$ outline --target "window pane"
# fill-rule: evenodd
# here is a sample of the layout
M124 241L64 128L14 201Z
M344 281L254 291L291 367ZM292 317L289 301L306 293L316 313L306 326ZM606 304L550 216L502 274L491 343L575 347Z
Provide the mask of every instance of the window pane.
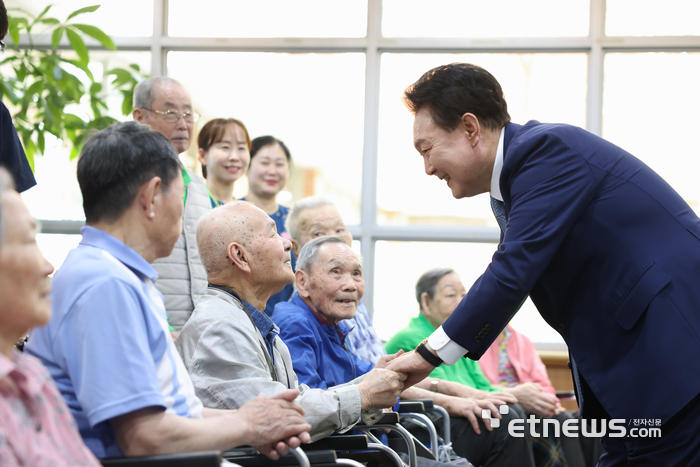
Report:
M37 185L23 193L23 197L32 215L40 219L60 219L80 220L84 219L81 195L76 176L77 159L69 161L69 153L63 145L62 141L52 137L47 137L46 150L45 155L35 157L35 175ZM106 94L106 101L109 107L107 114L121 121L131 120L131 116L125 116L121 114L122 94L111 88L111 78L104 77L106 72L117 67L123 68L136 63L143 73L150 74L151 52L121 52L91 51L89 67L96 81L101 81ZM88 106L87 101L78 108L68 109L74 114L81 115L81 106Z
M415 297L415 285L420 275L430 269L442 267L454 268L461 278L467 290L483 274L498 246L494 244L465 243L401 242L377 241L376 245L374 314L373 321L380 338L387 339L406 326L411 318L418 315L419 307ZM564 339L542 319L529 298L510 323L534 342L562 343Z
M297 199L315 194L328 196L335 202L347 224L359 224L362 163L364 103L364 78L365 54L300 54L205 52L169 52L168 57L168 75L180 81L191 94L195 109L203 115L197 124L200 129L211 118L234 117L244 122L252 138L263 135L272 135L284 141L292 155L293 163L287 189L292 194L279 201L288 205ZM243 196L246 192L244 183L239 182L235 184L234 195ZM194 143L189 152L194 153Z
M671 36L700 35L700 3L696 0L671 0L665 1L661 4L654 0L606 0L606 35L613 36Z
M69 251L77 247L81 240L81 235L47 234L37 234L37 242L41 251L44 256L54 267L54 272L58 270L64 261Z
M96 12L85 13L71 19L71 22L93 25L101 29L110 36L138 37L153 35L153 0L103 0L91 3L84 0L63 0L59 2L48 0L5 0L5 4L8 9L20 7L34 15L40 14L49 3L53 5L47 16L64 21L71 12L95 4L102 5Z
M190 0L169 0L169 35L175 37L247 37L256 38L279 37L365 37L367 26L367 0L300 0L292 2L288 0L199 0L195 9Z
M645 53L635 54L615 53L606 55L604 64L605 68L603 117L603 136L641 159L659 174L677 190L696 212L700 214L700 186L696 177L700 170L700 149L696 143L697 112L700 107L700 88L697 84L700 76L700 53Z
M589 0L535 0L531 1L505 0L494 2L474 0L434 0L428 3L421 0L383 0L382 30L385 37L458 37L481 38L514 37L576 37L589 36Z
M403 105L401 99L405 88L417 80L423 73L436 66L454 62L468 62L478 64L491 72L501 82L513 122L523 124L532 119L547 122L562 122L584 127L586 117L587 55L581 54L383 54L381 67L378 166L378 223L385 225L431 224L450 225L458 224L497 227L486 194L469 199L455 200L446 184L435 177L426 177L422 159L413 147L412 136L412 116Z

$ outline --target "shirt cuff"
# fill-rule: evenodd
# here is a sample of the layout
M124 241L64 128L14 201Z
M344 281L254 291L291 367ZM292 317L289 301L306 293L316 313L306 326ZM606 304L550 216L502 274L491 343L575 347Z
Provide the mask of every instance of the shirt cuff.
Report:
M469 351L448 337L441 325L428 337L428 343L431 348L435 350L437 354L443 361L446 365L453 365Z

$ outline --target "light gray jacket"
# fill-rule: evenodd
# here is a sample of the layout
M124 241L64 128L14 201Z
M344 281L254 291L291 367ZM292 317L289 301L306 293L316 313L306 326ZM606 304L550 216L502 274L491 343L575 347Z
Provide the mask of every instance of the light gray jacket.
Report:
M187 194L183 214L183 227L182 232L170 256L158 259L152 263L158 274L156 282L156 287L163 295L166 311L170 325L179 331L189 318L199 298L206 293L207 285L207 276L199 255L196 239L196 229L199 219L212 209L211 204L204 181L198 176L188 171L192 181L187 186Z
M269 397L290 388L298 388L301 392L296 402L303 406L306 412L305 418L312 426L312 441L329 435L335 431L343 432L352 428L361 419L371 426L381 417L381 410L373 409L361 413L361 402L359 390L356 385L362 378L326 390L310 388L304 384L300 385L293 369L291 356L287 347L278 336L274 341L274 368L263 337L253 323L243 303L231 295L219 289L209 288L206 295L199 301L191 317L182 330L176 345L192 378L196 393L206 407L225 409L236 409L262 392Z

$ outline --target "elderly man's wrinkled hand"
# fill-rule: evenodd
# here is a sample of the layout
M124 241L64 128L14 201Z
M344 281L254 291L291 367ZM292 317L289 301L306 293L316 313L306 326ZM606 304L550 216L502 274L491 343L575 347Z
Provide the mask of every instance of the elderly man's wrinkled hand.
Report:
M384 408L392 406L396 403L404 385L403 381L407 378L406 374L385 369L380 368L376 368L365 375L363 381L358 384L361 398L361 409L366 410L372 408Z
M273 459L277 459L281 454L285 454L289 451L289 447L297 447L301 442L310 443L309 431L312 426L303 419L304 409L293 401L299 394L298 390L289 390L268 398L262 393L244 405L236 412L240 422L245 423L248 435L246 444L254 446L262 453L267 455Z
M434 367L415 351L411 351L399 356L388 363L386 369L407 374L408 378L404 382L405 388L408 388L423 380L425 378L434 370Z
M387 367L389 363L404 353L403 349L400 349L399 351L393 354L384 355L380 358L375 367L376 368L381 368L379 369L385 368Z

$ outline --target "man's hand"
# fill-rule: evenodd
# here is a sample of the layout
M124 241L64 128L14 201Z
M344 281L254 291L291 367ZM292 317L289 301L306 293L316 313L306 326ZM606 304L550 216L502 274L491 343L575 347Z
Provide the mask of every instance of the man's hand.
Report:
M396 358L404 353L403 349L400 349L397 353L393 354L383 355L379 360L375 366L375 368L379 368L381 369L386 368L388 364Z
M303 418L305 411L301 406L293 402L299 394L297 389L285 391L269 398L262 393L242 406L236 413L239 423L244 422L247 426L247 443L253 446L262 453L275 460L281 455L287 454L290 447L298 447L302 442L306 443L310 442L310 436L308 432L312 427Z
M415 351L411 351L400 356L390 361L386 368L390 370L407 374L407 378L404 382L404 388L408 388L421 381L429 375L433 371L435 367L429 363Z
M485 400L490 401L498 405L501 405L505 403L518 403L518 399L514 394L507 392L502 391L492 392L478 390L478 394L472 397L479 400Z
M384 408L393 406L397 401L400 394L403 389L404 385L403 381L407 378L406 374L393 371L386 369L376 367L364 376L366 377L357 386L360 392L361 400L361 409L366 410L370 408Z
M554 396L543 391L540 384L531 382L521 384L505 390L516 396L520 405L527 411L541 416L548 417L554 416L557 412L558 399Z

